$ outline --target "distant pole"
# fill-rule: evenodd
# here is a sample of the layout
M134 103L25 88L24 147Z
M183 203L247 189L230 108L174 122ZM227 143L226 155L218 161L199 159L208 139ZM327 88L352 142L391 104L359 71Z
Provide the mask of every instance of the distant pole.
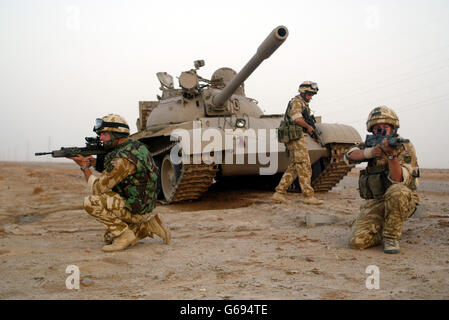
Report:
M51 136L49 136L48 139L48 149L50 152L51 148ZM52 159L52 158L50 158L49 160L51 163Z

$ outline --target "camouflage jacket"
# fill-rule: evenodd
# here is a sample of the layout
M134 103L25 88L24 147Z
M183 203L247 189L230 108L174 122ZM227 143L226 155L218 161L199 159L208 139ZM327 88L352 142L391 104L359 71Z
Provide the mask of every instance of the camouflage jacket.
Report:
M145 145L137 141L127 140L112 151L107 154L105 158L105 170L99 178L95 181L89 181L92 187L94 194L102 193L111 190L117 193L125 199L125 208L133 214L144 214L153 211L156 194L157 180L157 170L149 152Z
M306 102L301 96L302 95L298 95L296 96L290 100L290 108L288 116L292 121L294 121L299 118L304 116L302 114L303 110L307 110L308 113L311 114L311 111L309 107L309 103Z
M398 158L398 160L402 170L402 181L400 182L393 181L390 176L389 171L388 159L386 155L384 155L380 158L373 158L368 161L368 167L374 167L383 168L384 172L386 172L389 179L391 183L399 183L403 184L413 190L413 195L416 202L420 202L416 191L418 183L419 172L419 168L415 149L412 143L408 142L403 144L396 150ZM348 154L357 149L361 150L365 149L365 144L361 143L347 152ZM357 163L357 161L350 160L351 163Z

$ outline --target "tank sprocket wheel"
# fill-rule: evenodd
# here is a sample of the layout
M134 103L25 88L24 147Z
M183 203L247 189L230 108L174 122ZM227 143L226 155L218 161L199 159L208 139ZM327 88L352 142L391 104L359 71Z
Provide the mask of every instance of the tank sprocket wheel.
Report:
M209 165L204 163L198 164L189 163L189 164L182 163L177 165L172 163L170 159L170 154L166 154L162 160L160 172L161 177L162 191L166 203L171 203L198 199L207 191L214 181L214 178L218 170L218 165Z
M162 160L161 164L160 173L160 177L162 192L165 199L170 202L174 195L176 191L176 186L180 176L181 172L181 165L173 164L170 158L170 154L166 154Z

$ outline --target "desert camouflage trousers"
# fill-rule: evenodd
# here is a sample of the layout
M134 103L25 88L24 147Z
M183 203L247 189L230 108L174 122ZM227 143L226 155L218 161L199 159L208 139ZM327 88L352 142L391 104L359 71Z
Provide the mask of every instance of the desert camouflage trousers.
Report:
M397 239L401 238L403 222L412 215L416 208L416 202L412 192L409 188L401 184L393 184L387 190L383 198L379 200L368 200L362 205L360 214L352 226L351 234L349 242L350 246L355 249L362 249L381 244L383 237Z
M312 173L311 164L305 139L303 138L286 143L289 154L289 165L283 175L279 184L276 188L276 192L282 193L286 193L288 188L298 176L300 186L303 194L307 197L314 196L314 191L311 185L311 179Z
M124 233L128 229L132 230L138 238L142 239L146 237L151 229L148 221L156 215L156 214L152 212L142 215L133 214L125 209L125 199L117 193L111 191L103 194L85 197L84 202L84 207L87 212L106 227L105 241L108 242Z

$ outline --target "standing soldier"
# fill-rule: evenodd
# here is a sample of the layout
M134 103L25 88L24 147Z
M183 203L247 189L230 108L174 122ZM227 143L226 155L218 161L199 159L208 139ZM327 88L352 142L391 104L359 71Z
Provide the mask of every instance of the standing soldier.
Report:
M304 130L311 136L314 130L312 126L305 121L303 114L310 116L311 112L309 107L309 103L312 98L319 90L316 82L306 81L299 86L300 94L291 99L288 105L285 116L286 130L286 140L284 139L289 156L289 165L284 174L272 197L273 201L289 203L285 196L286 191L298 176L301 189L304 196L303 202L307 204L321 205L324 202L314 197L314 191L311 185L312 170L306 142L304 136Z
M119 251L133 245L147 236L153 237L153 233L162 238L166 244L170 241L170 232L157 214L152 213L156 197L157 170L149 151L145 145L140 142L128 139L130 131L127 123L121 116L110 114L101 119L97 119L94 130L98 134L105 148L109 151L104 158L104 170L99 178L91 174L89 167L95 164L96 159L91 156L87 157L79 156L71 158L81 167L89 187L93 194L84 199L84 207L86 211L100 222L104 224L106 228L104 239L107 244L103 248L104 252Z
M355 249L362 249L381 244L383 239L385 253L395 254L400 252L399 240L401 236L403 222L414 213L419 200L416 190L417 180L419 176L419 170L414 147L411 142L405 140L400 143L382 137L397 133L399 126L399 120L394 111L384 106L380 106L371 111L366 122L367 130L380 136L381 143L371 147L362 144L349 150L345 155L345 161L355 163L368 161L367 169L360 171L359 188L361 197L368 200L361 207L361 211L353 225L350 240L350 246Z

